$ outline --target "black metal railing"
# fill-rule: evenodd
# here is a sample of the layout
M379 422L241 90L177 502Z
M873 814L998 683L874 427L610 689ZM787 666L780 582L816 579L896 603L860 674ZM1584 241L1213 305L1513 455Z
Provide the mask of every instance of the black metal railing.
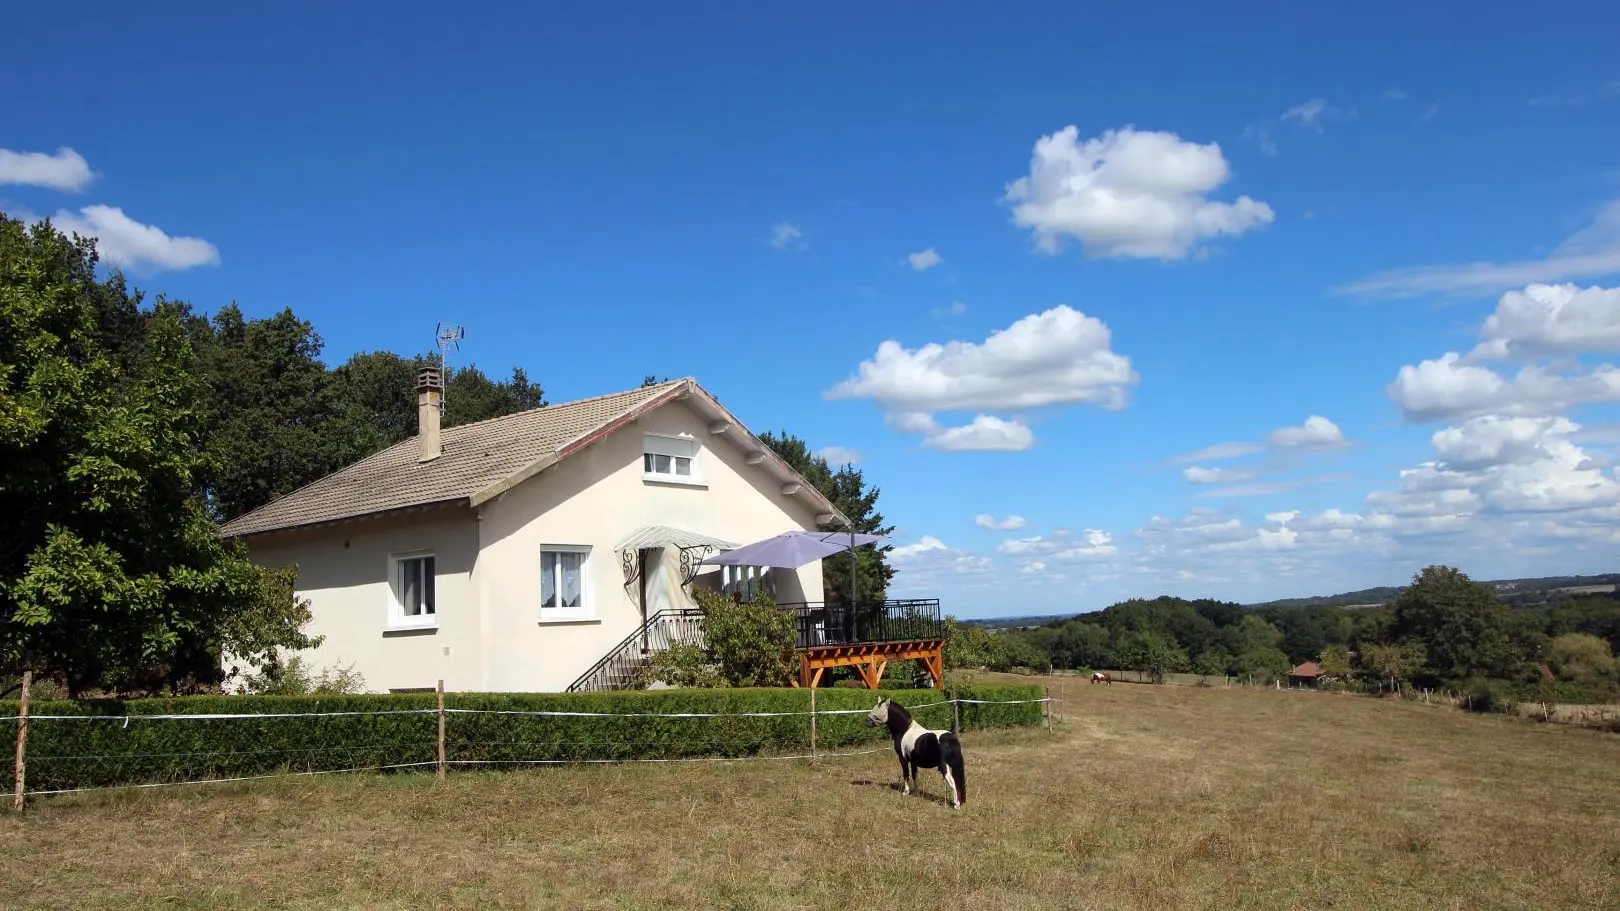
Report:
M656 613L604 656L567 688L567 692L588 692L639 688L654 655L676 645L703 645L703 613L698 608L663 610Z
M828 645L943 639L945 633L939 599L892 599L883 601L841 602L785 602L777 605L796 614L797 636L796 647L800 649Z

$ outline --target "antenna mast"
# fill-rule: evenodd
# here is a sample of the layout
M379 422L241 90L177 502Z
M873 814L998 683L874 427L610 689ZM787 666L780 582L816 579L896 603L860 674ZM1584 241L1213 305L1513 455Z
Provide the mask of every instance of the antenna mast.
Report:
M443 386L446 394L450 385L450 379L448 359L448 352L452 350L459 350L461 340L465 334L463 327L440 322L436 324L435 339L440 358L440 365L443 372ZM440 406L441 413L444 409L447 395L441 393Z

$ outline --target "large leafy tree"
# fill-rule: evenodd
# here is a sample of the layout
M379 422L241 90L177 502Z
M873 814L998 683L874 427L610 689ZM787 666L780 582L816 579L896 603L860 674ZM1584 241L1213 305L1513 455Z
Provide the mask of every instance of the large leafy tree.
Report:
M1529 644L1523 640L1524 624L1515 621L1489 585L1472 581L1464 572L1450 566L1428 566L1414 576L1413 582L1396 598L1385 634L1388 641L1418 646L1424 656L1424 671L1432 680L1458 682L1471 677L1513 678L1522 675L1528 658Z
M316 643L301 631L309 616L283 574L262 570L249 562L242 547L219 539L198 495L204 479L216 470L204 436L207 421L205 372L180 309L161 306L144 317L119 278L97 280L95 246L87 239L70 240L45 221L30 228L0 213L0 669L9 674L26 668L63 681L73 696L102 685L123 690L193 685L217 679L222 651L254 666L277 648L304 649Z
M811 483L849 518L858 533L886 535L893 533L893 526L884 525L884 516L875 509L880 489L867 486L862 473L852 465L844 465L834 471L826 459L811 452L803 439L783 432L779 434L767 432L760 436L761 441ZM859 597L863 600L885 598L895 570L887 561L890 544L857 547L855 562ZM824 598L838 603L848 600L850 588L850 557L845 552L822 560ZM826 525L823 530L848 530L840 526Z

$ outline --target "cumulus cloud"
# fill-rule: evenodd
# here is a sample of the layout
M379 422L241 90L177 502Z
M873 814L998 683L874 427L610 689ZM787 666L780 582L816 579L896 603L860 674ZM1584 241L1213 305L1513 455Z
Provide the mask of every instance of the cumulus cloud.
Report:
M97 251L102 259L114 265L135 270L183 270L206 265L217 265L220 261L218 250L212 243L198 237L170 236L158 227L141 223L130 218L120 208L93 204L80 209L77 213L61 210L51 220L64 233L96 238Z
M1066 534L1047 537L1038 535L1025 538L1013 538L1005 540L998 545L996 552L1001 555L1021 558L1038 557L1048 561L1082 561L1113 557L1120 553L1111 533L1098 529L1086 529L1078 539Z
M1462 264L1408 267L1386 271L1331 289L1334 294L1377 299L1398 299L1440 294L1472 296L1497 293L1535 283L1550 283L1601 276L1620 272L1620 198L1607 202L1587 226L1567 238L1545 258L1504 263L1477 262Z
M893 339L881 342L874 357L859 364L858 375L843 380L825 395L829 398L868 397L893 412L918 414L981 409L1013 409L1085 402L1116 410L1125 407L1128 389L1140 381L1128 358L1111 350L1111 332L1101 320L1064 305L1022 318L1005 329L994 332L982 343L952 341L944 344L930 343L911 351Z
M1488 415L1471 419L1460 425L1446 428L1432 435L1431 441L1442 464L1451 469L1469 471L1548 458L1551 454L1546 444L1553 438L1567 437L1579 430L1579 425L1562 417L1544 418L1507 417Z
M1023 517L1015 514L1009 515L1004 519L997 519L989 514L980 514L975 517L975 525L982 529L1008 531L1024 529L1028 521Z
M1033 432L1020 420L1006 420L986 412L1085 403L1116 411L1126 406L1128 389L1140 381L1128 358L1111 350L1111 333L1103 321L1063 305L1023 318L979 343L956 341L907 349L894 339L881 342L874 357L860 363L856 375L846 378L824 394L829 399L868 397L882 406L891 425L908 432L929 434L928 444L948 451L1027 449L1033 442ZM969 425L942 430L932 414L937 411L979 412Z
M1559 354L1620 351L1620 288L1579 287L1571 283L1552 285L1534 283L1523 289L1508 292L1501 297L1495 310L1486 320L1480 332L1481 341L1469 355L1474 360L1511 359Z
M931 247L919 252L909 254L908 259L912 269L916 271L923 271L940 264L944 261L934 248Z
M1295 448L1322 449L1340 448L1349 442L1340 428L1333 421L1318 415L1311 415L1299 426L1289 426L1276 429L1268 436L1268 440L1273 446Z
M788 222L782 222L773 226L771 241L771 245L778 250L785 250L791 246L802 250L805 246L802 240L802 230Z
M1487 368L1465 363L1460 355L1450 351L1439 358L1425 360L1416 365L1403 366L1386 391L1409 422L1451 421L1492 414L1508 416L1543 416L1563 412L1578 404L1620 401L1620 369L1606 364L1586 373L1560 373L1538 366L1526 366L1509 379Z
M1031 230L1040 251L1058 253L1065 237L1079 241L1087 258L1180 260L1202 249L1205 242L1219 237L1235 237L1270 224L1276 216L1267 204L1244 195L1228 203L1208 197L1231 178L1231 170L1217 143L1197 144L1165 131L1141 131L1129 126L1081 141L1076 127L1071 125L1036 141L1028 174L1009 184L1002 201L1012 204L1014 223Z
M822 448L815 454L824 459L831 465L835 467L859 462L861 457L859 451L836 445Z
M38 152L22 152L0 148L0 185L20 185L41 187L68 192L80 192L95 178L86 160L73 149L63 146L53 154Z
M924 445L947 452L990 451L1009 452L1026 450L1033 446L1034 438L1033 431L1019 420L1008 421L991 415L978 414L970 424L941 430L927 436L924 440Z

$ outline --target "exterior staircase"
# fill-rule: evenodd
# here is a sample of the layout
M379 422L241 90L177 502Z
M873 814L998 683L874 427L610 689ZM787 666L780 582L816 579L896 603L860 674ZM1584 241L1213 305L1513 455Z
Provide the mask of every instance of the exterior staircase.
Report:
M703 612L696 608L660 610L612 649L567 688L566 692L594 692L643 688L646 671L657 654L675 645L703 645Z

